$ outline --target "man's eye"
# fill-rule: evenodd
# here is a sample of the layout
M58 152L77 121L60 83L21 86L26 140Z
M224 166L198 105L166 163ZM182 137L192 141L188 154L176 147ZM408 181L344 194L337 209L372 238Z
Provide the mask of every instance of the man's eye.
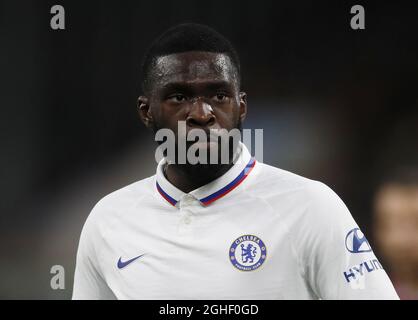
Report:
M185 96L181 94L174 94L176 95L172 95L168 97L168 100L175 102L184 102L186 100L186 96Z
M214 98L216 99L214 100L221 101L225 101L227 99L227 95L223 93L220 93L216 94Z

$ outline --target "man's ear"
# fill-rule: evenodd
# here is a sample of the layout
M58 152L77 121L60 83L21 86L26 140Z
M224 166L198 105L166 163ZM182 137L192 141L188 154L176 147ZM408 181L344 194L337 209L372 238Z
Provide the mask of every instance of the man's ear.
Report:
M239 94L240 102L239 100L240 106L239 115L241 122L245 122L244 121L246 117L247 111L247 94L244 92L240 92Z
M153 127L153 123L154 121L150 111L149 99L145 96L139 96L138 101L138 110L139 116L141 120L147 128L151 128Z

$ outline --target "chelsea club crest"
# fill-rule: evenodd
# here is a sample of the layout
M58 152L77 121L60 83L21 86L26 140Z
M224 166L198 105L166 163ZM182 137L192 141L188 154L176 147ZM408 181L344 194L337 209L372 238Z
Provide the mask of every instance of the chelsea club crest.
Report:
M234 241L230 247L229 252L229 258L232 264L238 269L242 271L252 271L257 269L263 264L266 259L267 253L266 247L264 243L261 239L256 236L252 235L244 235L239 237Z

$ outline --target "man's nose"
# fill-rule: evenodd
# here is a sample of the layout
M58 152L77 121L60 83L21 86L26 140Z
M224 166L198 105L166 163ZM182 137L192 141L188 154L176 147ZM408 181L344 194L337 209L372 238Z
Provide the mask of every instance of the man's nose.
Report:
M195 99L192 103L191 107L186 119L186 124L190 127L209 127L215 123L215 117L211 105L206 102L202 99Z

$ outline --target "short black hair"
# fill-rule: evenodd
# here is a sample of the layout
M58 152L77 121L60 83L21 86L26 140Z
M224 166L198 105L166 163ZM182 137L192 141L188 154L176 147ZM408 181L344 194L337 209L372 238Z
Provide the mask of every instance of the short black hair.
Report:
M152 70L155 65L157 59L162 56L178 53L193 51L200 51L226 54L231 60L236 70L237 79L239 84L241 78L239 57L235 49L229 40L215 30L205 25L193 23L183 23L170 28L158 37L151 45L144 56L141 67L142 71L142 91L149 92L152 82Z
M399 165L399 166L393 169L388 171L380 181L380 185L399 185L407 187L413 187L418 186L418 167L410 165L402 165L404 166Z

